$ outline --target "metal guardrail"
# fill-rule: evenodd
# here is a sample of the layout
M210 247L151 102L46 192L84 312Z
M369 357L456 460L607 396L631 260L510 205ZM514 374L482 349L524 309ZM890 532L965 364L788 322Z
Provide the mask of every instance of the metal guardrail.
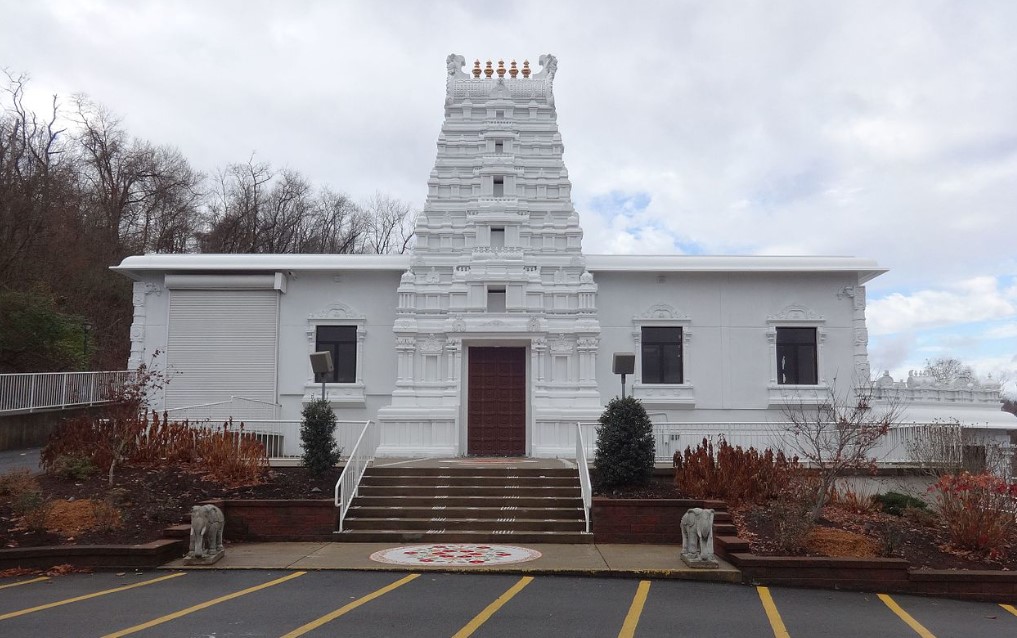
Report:
M42 410L62 409L106 403L112 399L118 387L122 386L131 376L131 370L115 371L26 373L0 374L0 413L31 412Z
M590 533L590 516L592 505L592 490L586 451L583 434L583 423L577 423L576 432L576 459L579 475L582 499L584 510L585 529L586 533Z
M373 421L368 420L365 424L355 444L351 450L342 473L336 484L334 496L336 505L339 509L338 524L338 531L343 531L343 525L346 514L353 499L356 495L363 475L374 456L380 441L378 428Z
M797 453L787 422L654 422L655 462L666 463L671 461L675 452L681 452L690 447L695 448L705 438L715 443L722 437L731 445L746 448L781 450L790 457ZM948 424L903 424L892 427L871 452L876 462L889 464L912 463L920 460L926 462L947 462L959 457L960 435L961 426ZM592 458L596 444L596 435L585 441L587 458ZM596 427L595 422L582 422L579 426ZM921 460L913 458L918 451L923 452ZM955 444L942 444L954 440Z
M270 420L278 419L281 405L270 401L239 396L231 396L228 400L207 403L187 406L180 406L167 409L166 413L175 420L207 421L224 420L232 417L234 421L251 419Z

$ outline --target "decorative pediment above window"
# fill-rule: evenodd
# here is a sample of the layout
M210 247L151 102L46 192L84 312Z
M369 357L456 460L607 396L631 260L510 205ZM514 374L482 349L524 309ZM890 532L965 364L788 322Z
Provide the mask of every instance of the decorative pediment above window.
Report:
M637 323L644 323L647 321L661 320L668 321L689 321L689 316L679 311L671 305L663 303L659 303L651 306L643 313L633 317L633 321Z
M320 312L314 313L308 316L308 320L333 320L356 321L364 321L366 316L356 311L346 304L340 303L335 303L328 306Z
M793 304L784 308L779 312L767 317L768 323L788 323L805 322L813 325L820 323L825 322L825 317L817 313L805 306L798 304Z

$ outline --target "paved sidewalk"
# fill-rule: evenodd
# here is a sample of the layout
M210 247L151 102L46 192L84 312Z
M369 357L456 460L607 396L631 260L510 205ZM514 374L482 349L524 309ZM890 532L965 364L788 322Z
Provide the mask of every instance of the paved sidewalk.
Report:
M720 582L740 582L740 572L729 564L718 559L720 569L690 569L679 557L680 547L671 545L589 544L526 544L525 548L539 552L542 556L533 560L500 565L454 566L446 565L392 564L373 561L370 557L372 553L400 546L419 545L430 546L436 543L407 543L400 545L385 543L345 543L275 542L271 543L240 543L227 546L225 557L213 566L185 566L182 559L164 565L162 569L290 569L313 570L424 571L529 574L606 575L665 578Z

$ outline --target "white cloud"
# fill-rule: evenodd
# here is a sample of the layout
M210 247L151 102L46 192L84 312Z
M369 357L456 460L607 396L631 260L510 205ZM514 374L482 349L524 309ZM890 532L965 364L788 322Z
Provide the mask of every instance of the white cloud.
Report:
M956 324L966 324L1009 317L1017 315L1017 299L1009 290L1001 290L996 277L984 276L963 281L948 289L925 289L910 294L894 293L868 302L867 316L869 329L873 335L890 334L919 329Z

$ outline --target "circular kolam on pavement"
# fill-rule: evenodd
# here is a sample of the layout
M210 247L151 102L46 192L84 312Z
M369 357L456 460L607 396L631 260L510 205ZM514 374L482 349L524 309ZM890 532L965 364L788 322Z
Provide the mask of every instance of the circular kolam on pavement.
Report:
M541 552L532 549L508 545L462 544L455 543L449 544L417 545L400 547L378 551L370 555L371 560L382 563L413 566L487 566L512 564L530 561L541 557Z

